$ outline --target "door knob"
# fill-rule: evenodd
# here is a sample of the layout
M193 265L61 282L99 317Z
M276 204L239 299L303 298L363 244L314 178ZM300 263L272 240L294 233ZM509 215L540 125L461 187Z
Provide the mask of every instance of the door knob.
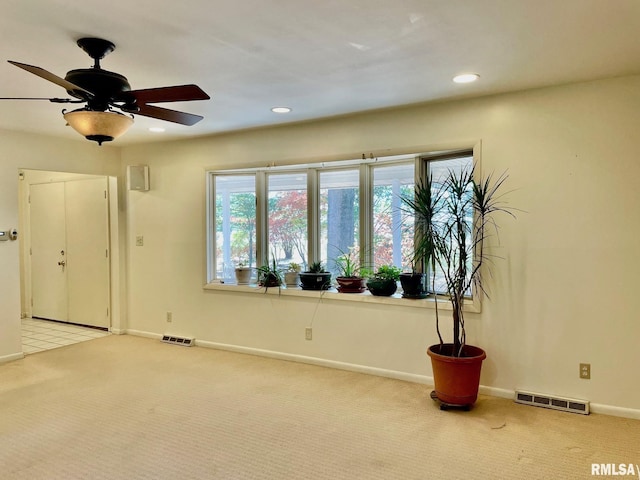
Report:
M58 265L64 267L66 264L67 263L63 260L64 261L60 261L59 260Z

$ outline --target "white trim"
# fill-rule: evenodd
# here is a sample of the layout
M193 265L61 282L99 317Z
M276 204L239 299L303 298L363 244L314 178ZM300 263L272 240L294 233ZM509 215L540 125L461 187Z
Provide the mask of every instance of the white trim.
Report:
M268 350L201 340L196 339L195 345L201 347L227 351L307 364L349 371L416 383L428 385L433 385L433 376L413 374L405 372L385 369L324 359L316 357L311 357ZM640 409L635 409L602 404L589 403L591 413L601 414L634 419L640 419ZM485 395L508 399L515 399L515 390L511 390L481 385L478 393ZM127 334L161 340L163 335L137 330L127 330Z
M20 353L16 353L0 357L0 364L3 363L9 362L21 359L23 359L25 356L23 352L18 352Z
M154 339L161 340L163 336L162 334L153 333L151 332L141 331L137 330L127 329L126 334L130 335L137 336Z
M306 290L296 287L271 287L266 289L255 285L240 285L215 282L203 285L203 290L225 291L229 293L262 294L275 295L285 297L289 296L312 298L323 300L355 302L392 305L419 308L435 309L435 300L432 294L427 299L410 299L404 298L398 293L388 297L371 295L368 291L356 294L350 294L340 293L333 289L321 291ZM445 298L438 296L438 310L447 311L452 311L451 303ZM480 313L480 309L472 301L466 301L463 307L464 311L470 313Z
M423 384L433 384L432 377L385 369L324 359L316 357L311 357L274 351L206 341L196 339L195 344L200 347L216 349L277 359L343 370L389 378Z
M590 411L593 413L603 414L608 415L636 419L640 419L640 409L636 409L599 404L590 403Z

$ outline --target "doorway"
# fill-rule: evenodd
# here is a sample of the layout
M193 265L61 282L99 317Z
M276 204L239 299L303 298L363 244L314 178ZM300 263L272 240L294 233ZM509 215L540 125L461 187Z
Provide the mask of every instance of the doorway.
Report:
M118 243L117 179L113 177L25 170L21 172L21 196L22 200L21 227L23 233L21 247L23 254L21 258L23 317L45 319L109 330L113 330L114 313L116 320L116 333L120 333L119 312L113 306L120 306L117 289L114 296L111 287L115 278L117 286L119 272Z

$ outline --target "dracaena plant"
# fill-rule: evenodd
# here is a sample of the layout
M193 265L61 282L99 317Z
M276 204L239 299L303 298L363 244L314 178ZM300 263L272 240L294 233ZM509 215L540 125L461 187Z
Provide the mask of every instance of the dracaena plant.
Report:
M418 235L415 247L416 257L430 266L432 291L436 292L436 273L441 277L440 289L444 288L446 296L452 307L453 326L451 353L444 351L445 342L440 329L437 295L435 304L437 332L440 344L440 353L461 356L466 342L465 320L463 307L471 292L487 294L482 278L493 257L486 251L485 244L490 236L497 234L498 227L494 216L503 213L514 216L512 209L505 205L502 192L507 176L503 174L497 177L491 175L480 179L476 166L469 169L449 170L445 176L436 180L431 176L416 185L414 196L402 196L403 208L413 214Z

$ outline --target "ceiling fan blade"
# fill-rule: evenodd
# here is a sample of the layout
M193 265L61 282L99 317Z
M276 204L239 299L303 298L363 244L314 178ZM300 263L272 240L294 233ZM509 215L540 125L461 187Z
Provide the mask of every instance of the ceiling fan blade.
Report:
M62 78L40 67L30 65L8 60L8 62L16 66L42 78L58 85L70 92L81 92L85 94L84 97L88 96L92 97L93 93Z
M30 97L0 97L0 100L44 100L48 101L52 103L84 103L84 100L74 100L66 98L52 98Z
M149 103L176 102L180 101L207 100L211 98L201 89L196 85L191 84L189 85L174 86L126 91L119 95L117 99L131 103L133 98L138 105Z
M191 126L195 124L204 118L202 116L154 106L143 104L139 106L139 111L131 111L131 113L167 121L184 125Z

